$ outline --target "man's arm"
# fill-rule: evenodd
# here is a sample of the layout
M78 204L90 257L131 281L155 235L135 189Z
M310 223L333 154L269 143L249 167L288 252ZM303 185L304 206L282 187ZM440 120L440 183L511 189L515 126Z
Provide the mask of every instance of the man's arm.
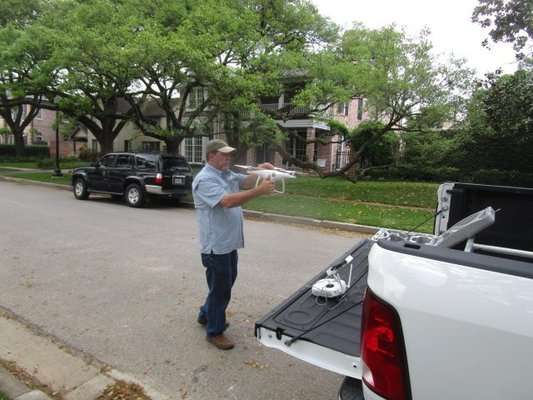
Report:
M270 177L267 177L257 186L250 189L225 195L220 201L220 205L223 207L228 208L241 206L250 200L259 196L273 193L275 189L275 184L271 181ZM248 174L241 184L242 186L247 187L254 186L259 176L252 174ZM269 169L274 169L273 165L269 163L258 164L258 168Z

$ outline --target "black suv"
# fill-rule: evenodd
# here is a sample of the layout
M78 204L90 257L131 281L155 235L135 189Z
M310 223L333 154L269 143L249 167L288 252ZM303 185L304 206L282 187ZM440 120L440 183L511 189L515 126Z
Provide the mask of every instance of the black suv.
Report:
M83 200L87 199L90 193L102 193L109 194L116 198L123 197L130 207L141 207L145 205L147 199L153 196L162 197L174 197L179 200L181 196L191 192L192 178L192 172L190 166L184 157L176 155L164 155L144 153L130 153L122 152L105 154L98 162L92 164L88 167L77 168L73 171L72 182L74 196L78 199Z

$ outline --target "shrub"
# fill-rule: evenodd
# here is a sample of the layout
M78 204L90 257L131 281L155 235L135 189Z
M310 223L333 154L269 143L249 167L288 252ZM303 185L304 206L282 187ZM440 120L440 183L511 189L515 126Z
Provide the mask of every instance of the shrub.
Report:
M29 159L42 159L50 157L50 152L48 146L36 145L25 145L26 154L23 160L27 161ZM20 161L17 159L15 145L4 144L0 144L0 159L4 161Z
M438 182L460 180L460 171L458 168L445 166L441 167L429 166L421 167L417 165L405 164L387 168L373 169L368 170L365 176L371 179L392 180L427 181L425 182Z
M456 181L483 184L487 184L507 186L533 187L533 173L526 173L514 170L512 171L504 171L496 169L481 169L477 171L466 171L460 168L443 166L443 167L428 166L422 167L417 165L403 164L394 167L368 170L366 174L359 178L363 179L384 180L399 180L418 181L433 182Z
M493 169L482 169L466 175L464 180L475 183L500 185L505 186L510 186L533 187L533 173L526 173L514 170L515 171L504 171Z
M82 161L87 161L92 162L97 160L98 158L98 153L90 150L89 149L89 148L85 146L80 148L79 153L79 159Z

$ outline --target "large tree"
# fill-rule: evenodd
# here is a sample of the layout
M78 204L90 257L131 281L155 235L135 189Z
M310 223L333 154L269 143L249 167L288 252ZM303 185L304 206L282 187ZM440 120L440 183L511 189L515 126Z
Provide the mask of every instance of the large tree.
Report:
M225 133L231 145L239 149L238 158L242 157L248 148L274 141L276 130L273 118L284 119L289 110L273 110L269 116L260 104L260 99L267 96L278 97L282 89L282 79L294 70L309 66L305 61L311 46L320 44L335 37L335 28L318 14L317 10L307 2L299 2L250 0L187 2L161 0L159 6L167 12L159 13L147 6L138 5L136 9L144 15L141 32L135 38L138 57L135 62L139 69L140 91L145 94L163 110L166 122L162 127L142 112L142 107L135 107L140 92L127 95L137 112L137 122L144 134L165 140L168 148L176 149L185 137Z
M113 151L113 141L131 118L133 112L130 107L124 107L121 94L129 88L135 77L129 56L128 47L136 27L131 25L127 15L120 12L122 8L119 2L107 0L56 0L51 11L40 18L39 23L47 36L53 51L51 59L56 71L56 80L48 86L46 94L65 115L87 127L97 139L103 153Z
M17 6L18 1L12 1L1 4L0 9L0 61L0 115L4 120L10 133L14 136L15 147L17 156L25 156L24 133L36 115L43 100L44 89L53 78L53 70L49 66L50 49L41 29L34 23L45 7L45 3L37 1L26 2Z
M308 162L305 166L313 168L323 177L336 176L343 176L353 181L357 179L357 166L361 157L373 143L381 140L389 132L422 132L441 127L445 122L454 122L458 109L459 100L468 94L472 80L473 72L463 67L464 60L450 59L447 64L439 64L432 50L432 46L428 38L429 32L423 31L418 38L412 38L406 35L404 31L391 26L375 30L369 29L359 24L344 34L339 50L344 60L349 60L352 68L343 67L342 71L353 74L353 79L357 82L352 88L354 96L365 97L365 111L371 121L380 122L363 143L351 136L357 133L351 132L345 127L340 130L338 124L332 124L332 132L339 132L351 146L350 160L341 170L326 172ZM299 160L291 159L298 166Z

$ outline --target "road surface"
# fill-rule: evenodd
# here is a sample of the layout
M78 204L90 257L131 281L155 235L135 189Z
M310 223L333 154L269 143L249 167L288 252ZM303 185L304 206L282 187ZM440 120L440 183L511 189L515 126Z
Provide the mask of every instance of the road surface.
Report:
M240 251L239 275L228 314L231 325L226 333L237 342L232 351L220 351L205 341L203 329L195 322L198 308L205 296L204 271L200 261L194 209L158 204L146 209L133 209L123 203L104 196L92 196L88 201L78 201L67 191L0 181L0 306L31 324L34 329L53 338L84 358L120 370L152 386L172 399L311 400L335 399L342 377L290 357L276 350L264 347L254 338L254 322L357 242L362 236L289 225L245 220L245 249Z

